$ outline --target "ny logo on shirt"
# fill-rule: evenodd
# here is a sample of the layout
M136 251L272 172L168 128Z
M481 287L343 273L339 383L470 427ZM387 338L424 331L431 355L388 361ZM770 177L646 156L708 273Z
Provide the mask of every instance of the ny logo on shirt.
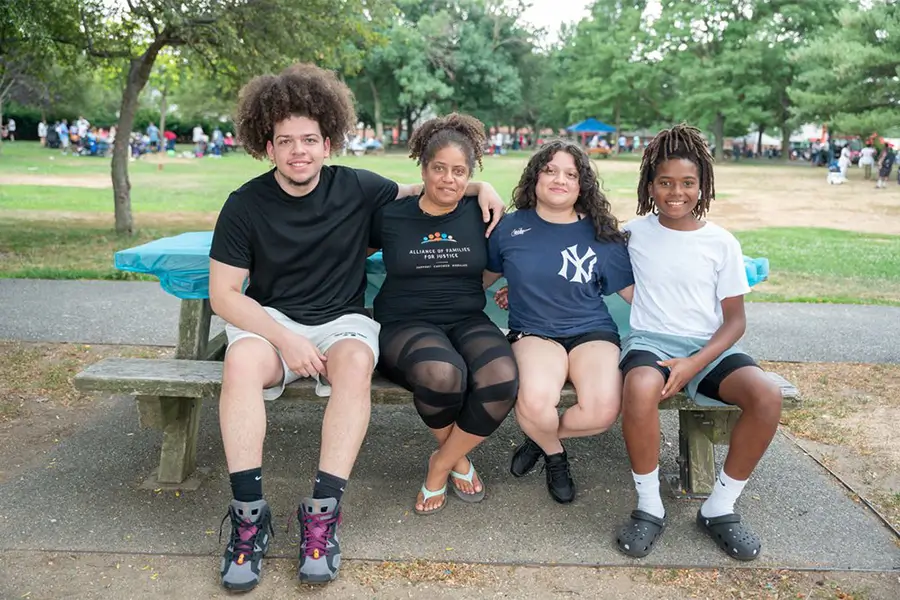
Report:
M582 257L578 255L577 245L573 245L560 252L563 260L561 269L558 274L573 283L588 283L591 277L591 273L596 263L596 254L590 246ZM574 269L574 274L570 280L568 274L570 264ZM590 259L586 269L583 264Z

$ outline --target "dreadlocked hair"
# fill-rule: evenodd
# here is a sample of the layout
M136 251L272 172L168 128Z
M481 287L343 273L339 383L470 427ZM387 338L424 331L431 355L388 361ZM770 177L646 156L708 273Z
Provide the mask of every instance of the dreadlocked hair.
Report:
M579 175L579 194L574 205L575 210L580 213L589 215L595 228L597 240L608 242L626 242L627 234L619 229L619 222L611 212L611 205L601 189L599 177L589 157L579 145L563 140L554 140L543 145L531 158L526 166L518 183L513 192L513 203L517 209L534 209L537 204L536 188L540 173L558 152L565 152L573 156Z
M715 197L713 165L714 160L699 129L683 123L669 129L660 131L646 147L643 154L637 191L638 199L637 215L643 215L656 210L654 201L650 194L650 187L656 175L656 170L659 165L671 159L687 159L696 165L699 173L700 196L697 204L692 212L696 218L701 218L708 212L711 202Z
M482 170L483 147L486 140L483 123L474 117L464 114L452 113L442 117L432 118L419 126L412 134L409 140L410 158L416 159L418 165L425 167L433 159L437 152L451 145L458 147L466 157L470 177L474 171L475 163Z
M238 138L249 154L258 159L267 158L267 143L273 140L275 124L294 116L306 117L318 123L324 138L330 140L331 149L341 149L345 142L345 134L355 129L357 122L352 93L348 87L331 72L311 64L299 63L287 68L277 75L269 74L255 77L240 90L235 120Z

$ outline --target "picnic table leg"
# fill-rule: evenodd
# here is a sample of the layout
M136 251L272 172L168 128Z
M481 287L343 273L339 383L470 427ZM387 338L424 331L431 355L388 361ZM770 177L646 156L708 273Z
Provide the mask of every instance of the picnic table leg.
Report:
M159 464L154 483L165 484L182 484L191 474L195 468L200 409L202 400L170 397L142 396L138 398L141 425L163 430L163 437Z
M200 359L205 358L206 349L209 341L209 332L212 313L209 299L181 300L178 340L176 351L176 358L187 359Z
M712 491L715 481L714 444L709 433L710 425L707 421L706 411L679 410L679 445L680 485L685 496L694 498L708 496Z

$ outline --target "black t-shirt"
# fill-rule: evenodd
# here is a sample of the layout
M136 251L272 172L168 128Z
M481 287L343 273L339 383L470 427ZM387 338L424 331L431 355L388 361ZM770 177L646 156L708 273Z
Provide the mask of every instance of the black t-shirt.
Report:
M248 182L229 196L219 215L211 245L210 258L229 265L250 270L249 285L244 293L264 306L275 308L297 322L306 325L319 325L346 314L356 313L365 314L364 299L366 284L365 263L367 243L373 212L397 198L398 184L369 171L327 165L322 168L319 182L312 192L302 197L294 197L281 190L272 170Z
M475 196L464 197L453 212L439 216L429 216L420 210L417 196L408 196L377 210L373 219L369 246L382 249L386 273L385 281L374 301L374 316L381 324L414 319L439 324L451 324L483 311L486 299L482 286L482 275L487 263L486 227Z

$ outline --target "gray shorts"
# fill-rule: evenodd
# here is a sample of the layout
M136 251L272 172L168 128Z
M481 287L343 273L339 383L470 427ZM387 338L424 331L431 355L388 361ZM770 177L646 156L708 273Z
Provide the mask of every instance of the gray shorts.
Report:
M689 357L703 349L709 340L704 339L678 336L662 333L633 330L622 343L621 357L624 362L630 352L635 351L642 351L651 352L662 360ZM725 351L711 362L693 378L689 381L685 388L687 395L698 404L712 406L724 406L725 404L718 399L706 397L699 392L700 385L707 376L726 358L733 355L744 355L743 351L736 345Z
M274 308L263 307L274 320L291 331L309 339L323 355L334 343L346 339L353 339L366 344L373 351L374 360L373 364L377 364L379 356L378 340L380 331L380 324L368 317L360 314L352 314L344 315L332 321L320 325L310 326L299 324ZM280 384L263 390L264 400L275 400L283 393L285 386L302 377L289 369L281 356L280 351L270 342L257 334L240 329L230 324L226 324L226 332L229 348L239 340L250 337L260 339L270 344L281 359L284 376ZM316 375L316 394L321 397L328 397L331 393L331 385L324 379Z

